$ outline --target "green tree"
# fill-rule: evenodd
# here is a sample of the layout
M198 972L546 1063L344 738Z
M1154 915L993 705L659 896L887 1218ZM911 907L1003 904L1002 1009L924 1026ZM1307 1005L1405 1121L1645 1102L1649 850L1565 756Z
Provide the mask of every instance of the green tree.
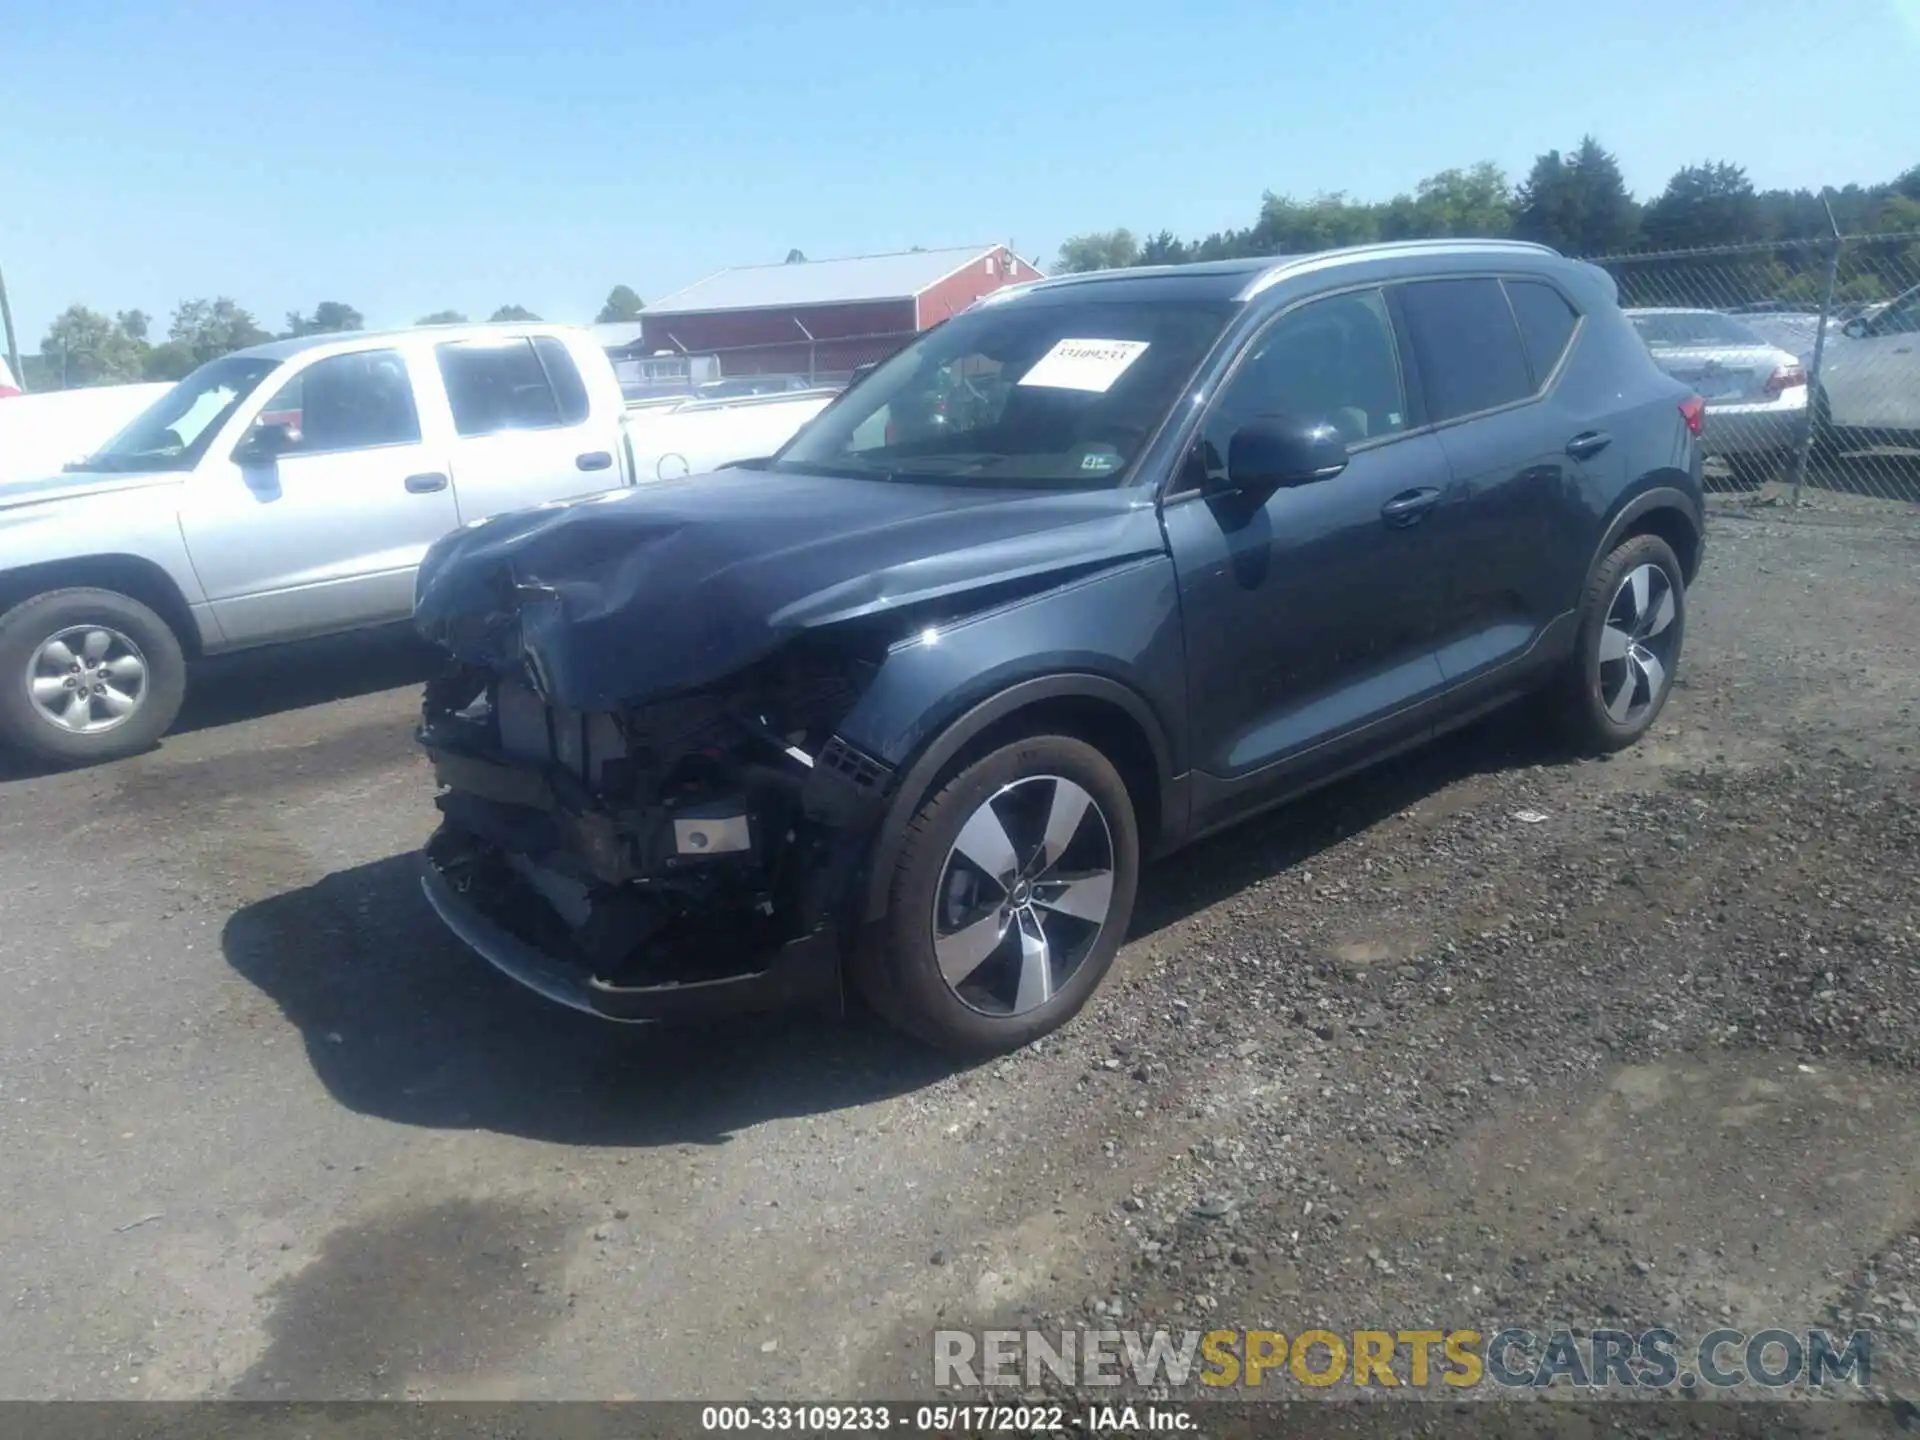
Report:
M323 301L318 304L309 318L298 312L289 312L287 316L288 334L292 336L358 331L365 328L363 315L356 308L339 301Z
M150 317L144 312L138 309L117 312L115 319L118 328L137 344L144 344L148 341L150 329Z
M1413 196L1400 196L1387 203L1378 222L1382 238L1501 237L1510 233L1514 222L1512 190L1505 172L1492 162L1481 162L1468 169L1451 168L1421 180Z
M76 303L54 318L40 345L44 373L62 388L127 383L141 379L144 372L142 345L116 320Z
M197 365L239 349L264 342L272 337L258 327L251 314L225 296L210 300L200 299L182 302L175 310L169 329L169 338L185 346L192 354Z
M1589 134L1571 156L1554 150L1539 156L1515 195L1513 233L1519 237L1544 243L1571 255L1598 255L1616 252L1634 243L1639 223L1638 209L1625 184L1616 158Z
M787 253L784 264L806 263L807 258L802 251L797 248L793 248Z
M1890 233L1920 232L1920 193L1911 193L1904 183L1909 180L1920 182L1920 170L1912 171L1893 187L1894 192L1887 197L1880 212L1878 230ZM1914 190L1920 190L1920 183L1915 183Z
M1138 262L1139 250L1136 240L1129 230L1121 228L1108 232L1097 232L1071 237L1062 243L1058 268L1063 272L1078 273L1129 267Z
M1247 238L1248 253L1258 255L1302 254L1365 243L1378 238L1380 215L1376 207L1354 202L1343 192L1324 193L1304 202L1269 191L1264 195L1259 217Z
M467 315L458 311L449 309L436 311L421 317L415 322L419 325L469 324Z
M596 323L615 323L635 321L644 309L644 303L640 296L629 286L622 284L614 286L596 317Z
M144 379L151 381L176 381L191 373L199 363L191 347L183 342L169 339L147 349L144 359Z
M1172 232L1164 229L1149 238L1139 251L1137 263L1143 265L1181 264L1190 259L1187 244L1174 236Z
M489 318L490 322L539 322L540 317L524 307L516 304L509 304L498 308Z
M1712 162L1683 168L1672 177L1663 193L1648 205L1641 219L1645 240L1656 249L1685 249L1747 242L1761 238L1761 206L1744 169L1728 162Z

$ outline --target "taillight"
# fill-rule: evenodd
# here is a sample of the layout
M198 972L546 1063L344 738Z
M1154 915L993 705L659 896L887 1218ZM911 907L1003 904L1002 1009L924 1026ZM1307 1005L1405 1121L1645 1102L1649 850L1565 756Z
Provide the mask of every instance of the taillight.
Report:
M1704 421L1705 403L1702 398L1695 396L1680 402L1679 409L1690 433L1696 437L1702 434Z
M1767 395L1777 396L1789 388L1808 385L1807 371L1798 364L1777 367L1765 384L1764 390Z

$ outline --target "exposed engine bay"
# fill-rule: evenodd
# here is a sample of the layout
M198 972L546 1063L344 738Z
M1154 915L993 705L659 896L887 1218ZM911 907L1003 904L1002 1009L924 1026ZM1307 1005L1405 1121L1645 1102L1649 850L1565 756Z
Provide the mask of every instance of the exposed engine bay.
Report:
M574 965L601 991L695 984L757 973L772 953L829 925L830 888L852 862L854 822L878 794L884 769L835 738L835 729L870 681L878 661L796 643L714 686L614 711L583 713L546 702L524 677L460 664L427 685L421 734L442 788L435 801L447 820L428 848L429 863L465 901L546 957Z

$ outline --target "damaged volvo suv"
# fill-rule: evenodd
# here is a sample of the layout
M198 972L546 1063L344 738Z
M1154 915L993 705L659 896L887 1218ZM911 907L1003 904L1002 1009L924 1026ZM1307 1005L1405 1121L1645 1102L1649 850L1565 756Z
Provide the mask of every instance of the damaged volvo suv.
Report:
M1669 698L1703 539L1699 400L1653 365L1602 271L1528 244L1460 241L1068 277L1007 289L924 335L855 384L774 456L704 475L490 519L447 537L420 567L415 622L452 660L427 690L423 728L444 820L425 854L424 889L445 923L496 967L552 1000L614 1020L663 1019L855 995L924 1040L974 1054L1010 1050L1070 1019L1100 982L1127 931L1142 861L1516 699L1537 694L1583 748L1617 750L1642 736Z

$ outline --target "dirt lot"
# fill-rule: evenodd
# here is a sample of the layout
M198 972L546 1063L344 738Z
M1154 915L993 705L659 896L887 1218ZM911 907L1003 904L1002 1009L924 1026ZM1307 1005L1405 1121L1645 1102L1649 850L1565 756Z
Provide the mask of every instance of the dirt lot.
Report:
M1149 875L1134 937L1107 991L1071 1030L1017 1057L959 1073L870 1026L790 1016L677 1032L605 1028L523 996L441 934L414 888L411 857L434 813L409 735L422 659L403 644L341 647L210 673L188 730L149 756L98 771L0 782L0 968L0 1395L11 1397L841 1397L924 1393L933 1327L1013 1323L1301 1328L1556 1321L1875 1329L1877 1380L1897 1394L1920 1385L1920 799L1919 518L1912 508L1829 496L1799 515L1744 499L1717 514L1677 692L1649 744L1608 762L1567 762L1517 718L1497 720L1210 843Z

